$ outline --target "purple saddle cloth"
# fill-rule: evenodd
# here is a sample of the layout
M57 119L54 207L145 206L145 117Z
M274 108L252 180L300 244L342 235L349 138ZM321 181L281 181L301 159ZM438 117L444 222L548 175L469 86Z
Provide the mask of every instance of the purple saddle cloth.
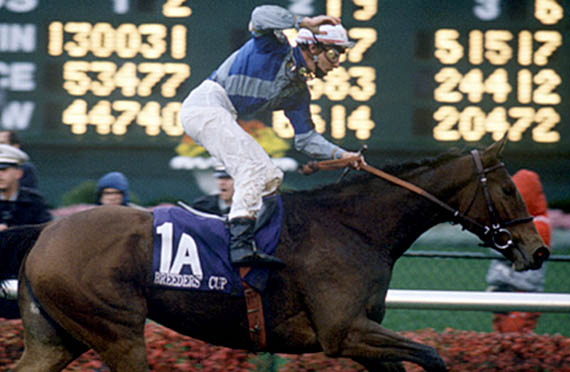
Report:
M181 207L160 207L153 210L154 219L153 228L154 241L153 254L153 285L157 287L189 290L221 292L234 295L244 295L238 268L232 266L229 260L229 231L223 218L202 213L193 213ZM259 250L272 255L275 251L279 239L283 215L281 197L276 195L264 199L264 210L261 214L268 217L259 220L256 228L255 241ZM268 269L254 268L244 277L247 283L258 290L263 291L270 273Z

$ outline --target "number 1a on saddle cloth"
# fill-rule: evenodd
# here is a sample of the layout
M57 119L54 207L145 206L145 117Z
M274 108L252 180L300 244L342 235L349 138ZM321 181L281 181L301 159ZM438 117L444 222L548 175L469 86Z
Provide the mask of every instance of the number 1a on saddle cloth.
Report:
M154 219L153 226L154 243L153 252L153 284L157 287L178 289L221 292L234 295L244 295L238 268L231 265L228 254L229 238L226 222L203 214L197 214L180 207L160 207L153 210ZM256 228L255 241L258 249L267 254L274 254L279 239L283 216L281 196L275 195L264 199L264 218L260 218ZM269 269L252 269L245 277L247 283L259 291L264 290L269 274Z

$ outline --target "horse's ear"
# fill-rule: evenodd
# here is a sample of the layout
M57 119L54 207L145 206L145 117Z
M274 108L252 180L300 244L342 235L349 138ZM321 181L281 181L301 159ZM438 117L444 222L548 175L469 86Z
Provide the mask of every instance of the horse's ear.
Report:
M502 153L505 145L507 141L507 136L505 135L502 139L494 143L485 149L484 153L489 156L491 156L498 159L501 158Z

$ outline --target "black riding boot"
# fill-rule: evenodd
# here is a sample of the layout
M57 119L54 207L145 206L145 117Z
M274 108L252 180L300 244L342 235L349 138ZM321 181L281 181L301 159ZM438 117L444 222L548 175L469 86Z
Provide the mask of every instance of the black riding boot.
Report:
M233 265L238 267L243 266L264 267L276 269L286 266L280 259L264 253L257 250L254 239L254 231L256 220L248 218L241 218L237 217L229 221L230 227L230 260Z

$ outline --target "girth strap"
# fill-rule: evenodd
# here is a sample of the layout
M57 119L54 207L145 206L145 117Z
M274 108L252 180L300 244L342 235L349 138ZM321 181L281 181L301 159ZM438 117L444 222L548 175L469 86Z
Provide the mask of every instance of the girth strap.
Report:
M246 304L247 315L250 337L257 351L265 349L267 345L266 334L266 329L262 301L260 293L256 289L252 287L245 281L245 277L251 269L250 267L240 267L240 274L241 280L244 288L244 292Z

